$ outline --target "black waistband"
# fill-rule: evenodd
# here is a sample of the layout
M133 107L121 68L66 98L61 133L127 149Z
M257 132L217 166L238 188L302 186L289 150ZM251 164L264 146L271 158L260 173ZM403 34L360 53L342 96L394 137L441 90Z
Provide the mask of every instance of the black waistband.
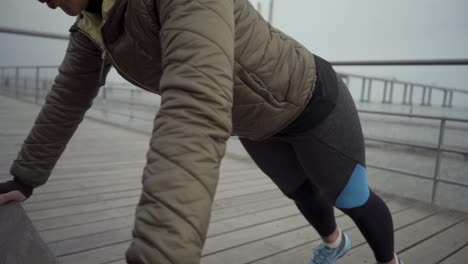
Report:
M305 131L312 128L317 125L329 115L335 107L338 95L338 84L336 72L335 72L330 63L318 56L315 56L316 69L317 79L316 77L315 89L311 99L301 114L288 126L277 134L277 135L285 133Z

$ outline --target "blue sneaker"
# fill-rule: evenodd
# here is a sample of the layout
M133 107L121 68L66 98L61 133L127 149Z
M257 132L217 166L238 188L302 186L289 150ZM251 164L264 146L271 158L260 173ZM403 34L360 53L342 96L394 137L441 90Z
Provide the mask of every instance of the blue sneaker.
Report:
M309 264L335 264L338 259L346 255L347 252L351 249L352 243L350 238L342 231L342 237L341 244L336 248L331 248L322 243L314 249L314 257L310 260Z

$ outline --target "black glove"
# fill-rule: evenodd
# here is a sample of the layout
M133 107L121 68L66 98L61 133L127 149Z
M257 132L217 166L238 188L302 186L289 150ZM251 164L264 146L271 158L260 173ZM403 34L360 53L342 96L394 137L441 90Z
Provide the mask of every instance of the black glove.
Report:
M30 197L32 195L33 191L34 188L25 184L21 182L15 178L14 180L2 183L0 183L0 194L2 194L17 190L23 194L26 198L26 199Z

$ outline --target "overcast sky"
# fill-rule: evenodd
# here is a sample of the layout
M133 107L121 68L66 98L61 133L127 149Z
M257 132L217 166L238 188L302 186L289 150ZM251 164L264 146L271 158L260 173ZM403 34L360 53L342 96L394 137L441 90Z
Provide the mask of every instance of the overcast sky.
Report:
M455 58L468 58L468 0L462 0L384 0L276 0L275 4L273 25L297 39L313 52L329 60L418 59ZM0 26L4 26L66 34L74 19L65 15L60 11L52 11L35 0L0 0ZM0 34L0 65L58 65L63 57L66 41L60 41ZM357 67L338 68L338 70L375 76L394 77L399 79L430 83L468 90L468 67L449 66L451 67ZM267 18L269 0L251 0L256 7L257 2L262 2L262 11Z

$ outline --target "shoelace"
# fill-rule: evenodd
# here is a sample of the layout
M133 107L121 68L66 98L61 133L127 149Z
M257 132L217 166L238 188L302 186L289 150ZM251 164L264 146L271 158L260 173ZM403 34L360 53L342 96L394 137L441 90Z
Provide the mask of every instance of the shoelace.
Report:
M334 249L327 247L323 244L321 244L316 248L314 250L314 255L313 259L312 264L325 264L329 263L328 261L328 257L332 252Z

